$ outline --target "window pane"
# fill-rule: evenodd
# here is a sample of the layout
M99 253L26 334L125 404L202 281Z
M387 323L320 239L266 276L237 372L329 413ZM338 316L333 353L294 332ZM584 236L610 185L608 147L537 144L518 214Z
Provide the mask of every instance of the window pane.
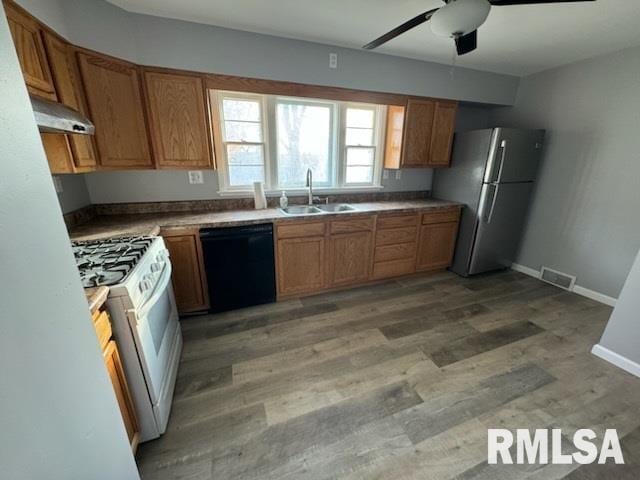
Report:
M346 172L346 183L373 183L373 174L374 170L373 167L363 166L348 166Z
M262 145L227 145L227 153L229 176L229 182L231 186L239 186L250 185L257 181L264 181L264 154Z
M373 166L374 162L375 151L374 148L357 148L351 147L347 149L347 166Z
M347 127L373 128L374 124L374 111L369 109L347 108Z
M225 121L225 141L250 142L262 142L262 137L261 126L259 123L232 121Z
M260 121L260 105L259 101L255 100L231 99L225 98L223 101L223 115L225 120Z
M346 128L346 145L373 145L373 129L351 128Z
M329 184L331 180L331 151L330 146L332 107L325 105L314 105L279 102L276 109L277 125L277 146L278 178L280 187L296 187L305 185L306 173L308 168L313 169L314 183Z

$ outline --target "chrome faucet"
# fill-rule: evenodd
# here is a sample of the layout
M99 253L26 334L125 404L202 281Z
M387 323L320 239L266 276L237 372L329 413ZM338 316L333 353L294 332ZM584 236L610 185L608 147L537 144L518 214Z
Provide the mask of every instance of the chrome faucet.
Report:
M308 204L309 206L313 205L313 174L311 168L308 168L306 174L306 186L308 189Z

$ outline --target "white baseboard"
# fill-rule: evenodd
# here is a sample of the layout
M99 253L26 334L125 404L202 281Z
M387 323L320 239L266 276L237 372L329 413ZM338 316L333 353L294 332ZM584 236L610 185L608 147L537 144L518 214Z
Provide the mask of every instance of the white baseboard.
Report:
M617 299L595 291L586 288L578 285L574 285L573 292L577 294L591 299L609 306L615 307Z
M595 291L586 288L575 284L572 291L577 294L604 304L610 306L614 307L616 303L617 299ZM529 267L515 263L510 267L514 270L540 280L540 272Z
M592 349L592 354L624 370L640 378L640 364L632 361L627 358L612 351L598 344L596 344Z

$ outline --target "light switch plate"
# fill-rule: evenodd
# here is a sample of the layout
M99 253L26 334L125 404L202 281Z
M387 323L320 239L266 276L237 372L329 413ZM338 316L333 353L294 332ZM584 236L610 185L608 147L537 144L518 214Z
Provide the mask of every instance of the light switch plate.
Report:
M64 189L63 188L62 182L60 177L56 176L53 176L53 181L56 193L63 193Z
M401 170L397 170L395 173L395 178L396 180L400 180L401 178Z
M203 172L201 171L190 171L189 170L188 175L189 184L202 184L204 183Z
M385 179L385 180L389 178L389 171L386 169L384 169L383 172L383 179Z

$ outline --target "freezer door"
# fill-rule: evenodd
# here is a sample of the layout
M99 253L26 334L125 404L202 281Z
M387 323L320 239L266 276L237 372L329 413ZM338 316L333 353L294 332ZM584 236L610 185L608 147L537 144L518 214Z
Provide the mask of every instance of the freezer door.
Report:
M485 184L482 188L478 224L468 270L469 274L475 274L510 267L514 260L519 246L533 188L533 183L513 183L509 184Z
M501 183L524 182L535 180L537 174L545 132L541 130L527 130L503 128L496 128L493 132L487 165L484 177L484 183Z

